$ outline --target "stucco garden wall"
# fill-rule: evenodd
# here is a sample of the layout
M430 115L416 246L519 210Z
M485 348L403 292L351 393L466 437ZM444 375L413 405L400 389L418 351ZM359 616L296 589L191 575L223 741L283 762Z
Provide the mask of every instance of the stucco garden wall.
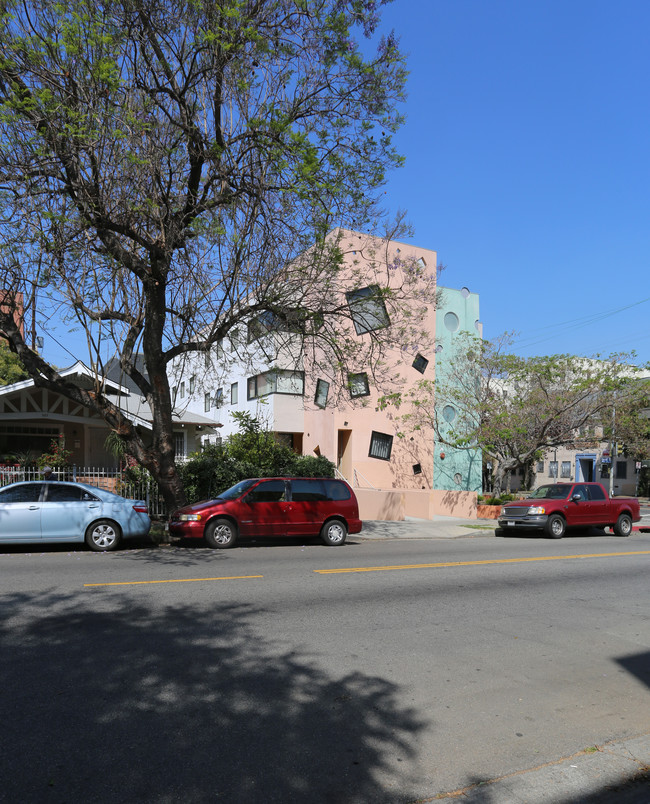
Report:
M477 518L476 493L464 491L424 490L414 490L406 489L385 491L372 489L356 488L355 493L359 502L360 516L362 520L402 521L407 517L422 519L431 519L436 515L472 519Z

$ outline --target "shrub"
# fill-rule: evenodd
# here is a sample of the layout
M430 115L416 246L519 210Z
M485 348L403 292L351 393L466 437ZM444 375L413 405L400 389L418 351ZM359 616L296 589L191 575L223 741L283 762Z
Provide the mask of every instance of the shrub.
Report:
M499 497L489 497L484 500L483 504L488 505L501 505L503 500Z
M62 467L68 465L71 452L70 450L65 449L65 440L62 434L58 438L51 439L49 452L44 453L37 458L37 465L41 468L46 466L55 467Z
M242 480L248 478L273 476L334 477L335 468L333 463L323 456L300 456L287 447L278 443L272 433L261 430L258 421L246 414L238 420L243 432L232 435L222 444L205 446L201 452L193 453L185 463L178 467L189 503L215 498L222 492Z

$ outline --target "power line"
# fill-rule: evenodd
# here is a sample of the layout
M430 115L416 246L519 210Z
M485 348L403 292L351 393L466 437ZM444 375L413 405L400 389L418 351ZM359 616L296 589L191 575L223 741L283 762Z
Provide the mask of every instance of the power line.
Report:
M514 339L513 343L522 348L533 346L554 339L559 333L583 328L592 325L610 317L650 301L650 297L638 301L612 310L600 312L579 318L573 319L555 324L552 324L530 331L534 333L543 333L553 329L553 334L541 338L534 335L527 337ZM639 340L643 339L646 336L641 336Z

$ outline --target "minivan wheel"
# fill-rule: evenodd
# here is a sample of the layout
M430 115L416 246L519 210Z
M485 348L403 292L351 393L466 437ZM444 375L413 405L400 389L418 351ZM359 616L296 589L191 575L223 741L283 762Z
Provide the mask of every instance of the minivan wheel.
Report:
M632 531L632 520L630 516L626 514L621 514L613 528L615 535L621 537L625 537L629 536Z
M320 535L321 539L325 545L332 546L338 546L344 544L347 536L347 528L344 522L337 519L326 522L322 527Z
M206 527L204 534L205 540L210 548L220 549L229 548L234 546L237 540L237 531L235 525L228 519L221 518L211 521Z
M86 531L85 536L86 543L91 550L105 552L115 550L120 542L121 536L120 530L116 523L106 519L102 519L91 524Z
M548 519L545 528L547 537L558 539L563 537L566 530L566 522L563 517L557 514L551 514Z

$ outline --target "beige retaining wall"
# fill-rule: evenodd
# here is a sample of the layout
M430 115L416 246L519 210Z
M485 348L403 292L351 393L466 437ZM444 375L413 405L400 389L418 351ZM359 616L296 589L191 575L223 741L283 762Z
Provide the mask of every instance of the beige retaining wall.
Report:
M431 519L436 515L450 516L468 519L477 519L476 493L463 491L421 490L400 489L382 490L356 488L355 493L359 502L360 516L362 520L380 520L399 521L408 516L421 519Z

